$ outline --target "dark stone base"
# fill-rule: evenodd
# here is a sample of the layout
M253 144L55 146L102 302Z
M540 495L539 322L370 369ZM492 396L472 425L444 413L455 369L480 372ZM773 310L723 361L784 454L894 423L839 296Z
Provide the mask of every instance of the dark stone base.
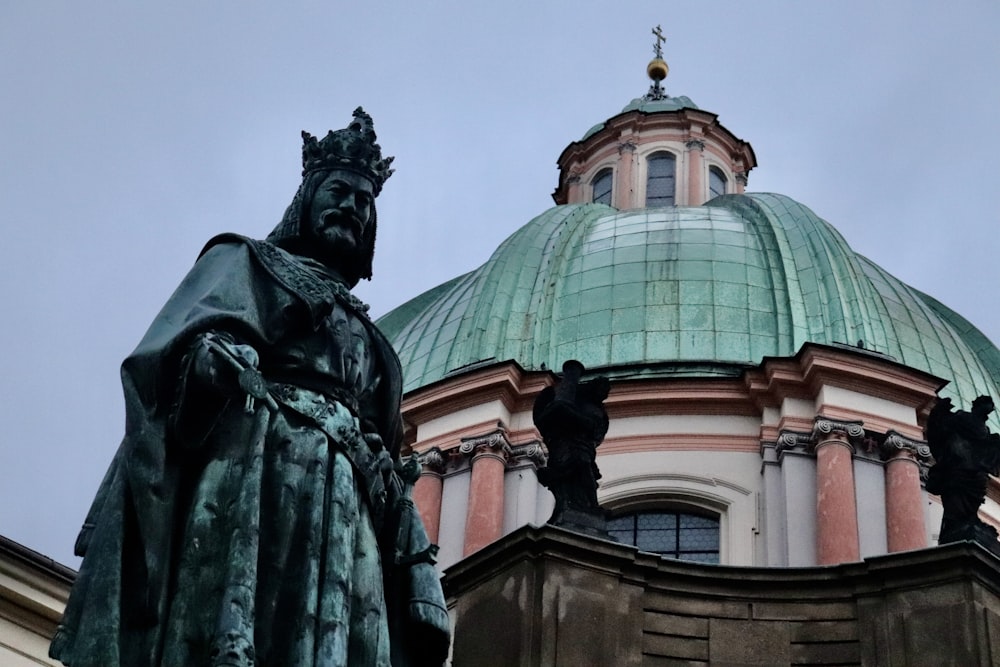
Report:
M772 568L706 565L656 557L632 547L550 526L524 526L447 569L443 583L454 622L453 665L465 667L558 667L562 665L610 665L626 667L677 664L731 667L755 665L826 664L904 667L911 665L1000 665L1000 559L970 541L870 558L862 562L820 567Z
M943 531L938 544L944 544L967 541L972 541L982 546L994 554L1000 556L1000 543L997 530L993 527L978 521L951 530Z
M607 531L607 521L605 511L598 509L599 513L582 511L573 509L568 509L563 511L559 517L554 517L549 523L555 526L576 532L607 540L611 539Z

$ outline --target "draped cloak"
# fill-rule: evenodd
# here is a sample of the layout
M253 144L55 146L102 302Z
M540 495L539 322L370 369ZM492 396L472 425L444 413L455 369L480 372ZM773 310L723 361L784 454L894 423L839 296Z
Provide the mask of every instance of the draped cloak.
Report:
M447 615L437 577L427 559L403 558L405 568L394 565L400 555L427 550L427 538L396 475L385 471L384 459L399 460L401 372L397 355L345 287L316 274L299 259L271 244L234 235L214 238L121 368L126 405L126 433L97 494L76 546L83 563L49 654L73 667L162 665L166 667L306 665L389 665L393 665L440 664L441 646L447 647ZM362 395L331 395L293 377L283 377L277 410L268 410L260 400L249 414L242 398L208 391L191 377L191 349L198 336L215 331L258 350L265 379L270 351L318 331L335 310L359 328L372 366ZM386 452L376 459L363 437L375 432ZM420 638L430 638L436 649L421 657ZM402 533L410 544L397 543Z

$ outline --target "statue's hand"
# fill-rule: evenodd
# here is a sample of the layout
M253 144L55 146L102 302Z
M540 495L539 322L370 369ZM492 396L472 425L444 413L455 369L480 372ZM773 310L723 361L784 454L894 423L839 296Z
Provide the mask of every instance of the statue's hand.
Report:
M256 368L259 363L259 355L252 346L237 343L226 334L210 333L199 335L194 345L192 365L192 372L195 378L204 384L218 389L226 393L242 393L238 380L240 371L246 368Z

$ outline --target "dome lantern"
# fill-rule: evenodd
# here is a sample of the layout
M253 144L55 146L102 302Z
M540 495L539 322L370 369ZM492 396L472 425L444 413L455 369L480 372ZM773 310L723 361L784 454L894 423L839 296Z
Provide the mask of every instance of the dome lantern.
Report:
M663 30L658 26L651 31L656 38L653 48L654 58L647 64L647 74L653 82L646 94L631 101L619 114L592 128L580 140L569 145L559 157L559 183L552 197L557 204L598 203L625 210L674 206L698 206L722 194L743 194L748 174L757 164L751 144L738 138L718 122L717 115L700 109L687 96L668 96L661 84L670 70L662 54Z

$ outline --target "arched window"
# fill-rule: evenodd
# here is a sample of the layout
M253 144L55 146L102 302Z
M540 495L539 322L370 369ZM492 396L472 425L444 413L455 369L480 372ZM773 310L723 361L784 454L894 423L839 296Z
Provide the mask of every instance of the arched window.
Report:
M648 158L647 163L646 207L674 206L675 198L675 173L676 159L671 153L656 153Z
M727 193L727 179L722 170L717 167L713 166L709 168L709 179L710 199Z
M597 203L611 205L612 201L613 174L612 169L608 168L600 171L595 177L592 182L593 193L592 202Z
M621 515L608 521L608 533L620 542L633 545L644 551L660 554L664 557L713 564L719 564L720 548L720 522L717 516L666 510L645 510Z

